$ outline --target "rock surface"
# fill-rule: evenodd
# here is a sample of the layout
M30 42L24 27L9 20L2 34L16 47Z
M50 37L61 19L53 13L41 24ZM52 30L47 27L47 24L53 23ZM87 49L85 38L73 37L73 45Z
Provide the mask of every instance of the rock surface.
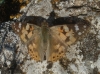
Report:
M15 21L10 21L0 24L0 68L1 74L14 74L13 71L16 73L23 74L100 74L100 1L96 0L57 0L31 0L27 5L27 6L21 9L20 12L23 12L23 15L19 18L15 19L19 21L21 19L25 18L25 16L40 16L46 18L48 18L50 14L49 13L54 10L56 14L57 17L76 16L83 19L88 20L91 24L88 35L83 38L82 40L78 41L74 44L69 47L68 48L66 54L66 58L62 59L59 61L55 62L52 64L47 62L46 60L42 62L37 62L34 60L30 59L30 56L28 55L28 51L26 46L22 44L20 38L15 34L11 28L11 24Z

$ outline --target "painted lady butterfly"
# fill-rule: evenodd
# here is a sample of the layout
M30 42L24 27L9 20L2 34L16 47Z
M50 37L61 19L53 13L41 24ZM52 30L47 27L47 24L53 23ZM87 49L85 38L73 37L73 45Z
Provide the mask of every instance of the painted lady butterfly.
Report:
M85 36L89 29L90 25L89 21L76 17L62 17L54 19L56 17L52 18L51 19L52 15L48 18L50 19L45 19L41 17L37 16L27 16L24 20L23 22L17 22L13 24L12 23L12 27L15 33L19 35L19 36L22 41L22 43L26 45L28 49L28 51L31 57L32 58L37 61L41 61L46 60L53 62L54 62L64 57L65 57L66 51L67 51L67 47L71 45L80 39L81 39Z

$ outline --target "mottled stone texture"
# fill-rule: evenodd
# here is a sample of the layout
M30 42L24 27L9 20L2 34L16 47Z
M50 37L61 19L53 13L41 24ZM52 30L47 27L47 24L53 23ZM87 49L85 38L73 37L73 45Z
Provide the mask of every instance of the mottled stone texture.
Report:
M27 5L28 1L29 0L0 0L0 23L11 20L13 19L15 15L18 15L15 17L19 17L17 16L19 15L22 13L19 13L20 9L26 5Z
M22 44L19 38L13 31L10 26L12 22L5 22L0 25L0 71L4 74L11 74L9 73L11 70L12 74L14 69L16 73L35 74L100 74L100 1L98 0L31 0L27 6L21 9L20 12L23 12L23 15L19 18L16 19L19 20L25 18L25 16L41 16L45 18L47 18L49 17L49 13L54 10L56 14L56 18L57 17L76 16L83 19L88 20L91 24L91 26L88 35L86 36L81 40L69 47L68 48L66 55L67 56L59 61L53 63L53 64L46 61L41 62L37 62L33 60L31 60L29 55L28 54L27 47ZM19 69L20 67L20 71Z

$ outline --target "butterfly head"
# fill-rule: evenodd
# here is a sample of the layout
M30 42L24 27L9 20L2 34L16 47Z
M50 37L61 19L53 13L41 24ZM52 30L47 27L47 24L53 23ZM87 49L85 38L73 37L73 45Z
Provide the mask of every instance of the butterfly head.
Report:
M41 22L41 27L48 27L49 26L46 20L43 20L42 24Z

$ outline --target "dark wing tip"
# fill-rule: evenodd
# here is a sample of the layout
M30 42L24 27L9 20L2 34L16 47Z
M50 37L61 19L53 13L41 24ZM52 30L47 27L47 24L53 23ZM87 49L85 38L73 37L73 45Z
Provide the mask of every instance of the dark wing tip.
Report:
M53 26L65 24L79 24L79 23L88 25L88 27L91 23L87 20L80 18L79 18L75 16L70 16L72 17L60 17L52 21Z
M34 24L38 26L41 26L41 22L42 24L43 20L47 20L46 19L40 16L27 16L22 20L21 21L21 22L30 23L30 24Z

